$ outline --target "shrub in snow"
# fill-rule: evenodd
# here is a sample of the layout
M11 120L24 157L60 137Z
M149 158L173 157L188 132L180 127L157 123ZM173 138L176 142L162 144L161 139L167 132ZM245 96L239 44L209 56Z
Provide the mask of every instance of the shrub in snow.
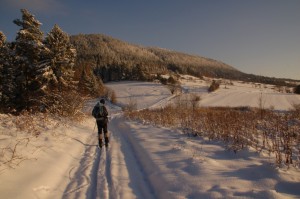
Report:
M178 84L178 81L172 76L170 76L167 81L168 81L169 84Z
M117 99L115 91L109 88L106 88L107 94L106 93L106 98L107 98L112 102L110 103L116 104L117 103Z
M137 100L132 98L130 98L128 103L122 108L124 110L122 111L129 112L129 113L135 110L137 110Z
M294 89L294 93L299 94L300 94L300 85L296 86Z
M179 93L183 92L182 91L182 89L180 85L168 84L167 86L172 94Z
M218 89L219 89L220 84L216 81L214 79L208 89L208 92L212 92Z
M45 99L50 105L45 107L47 111L51 113L61 115L59 116L69 117L73 119L77 119L79 120L84 115L81 111L83 107L84 103L84 99L75 91L63 91L59 92L52 92L51 94L47 95L47 99Z

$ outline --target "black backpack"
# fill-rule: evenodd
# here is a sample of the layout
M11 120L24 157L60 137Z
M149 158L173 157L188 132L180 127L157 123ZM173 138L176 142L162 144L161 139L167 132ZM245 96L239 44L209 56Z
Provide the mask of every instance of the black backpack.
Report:
M94 117L94 118L98 119L96 118L100 119L98 118L103 118L107 116L107 112L104 106L102 106L96 105L93 110L92 113L92 114Z

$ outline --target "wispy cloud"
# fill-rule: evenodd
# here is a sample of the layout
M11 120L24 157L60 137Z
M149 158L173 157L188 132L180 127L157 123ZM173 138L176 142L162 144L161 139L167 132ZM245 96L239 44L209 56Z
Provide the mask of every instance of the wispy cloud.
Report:
M65 9L65 7L62 3L57 0L4 0L5 6L12 7L18 9L24 8L34 12L37 13L44 13L63 14Z

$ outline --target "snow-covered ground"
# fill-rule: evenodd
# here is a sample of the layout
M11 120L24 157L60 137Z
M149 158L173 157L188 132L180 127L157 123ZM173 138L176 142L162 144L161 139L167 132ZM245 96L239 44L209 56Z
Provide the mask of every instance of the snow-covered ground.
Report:
M191 198L300 198L300 171L292 167L288 169L278 169L273 166L273 160L263 154L258 154L250 149L242 151L236 154L226 150L221 143L200 138L188 138L177 129L159 128L125 120L119 107L109 105L110 118L109 129L111 140L108 150L97 150L97 135L94 127L95 123L93 117L87 117L82 123L49 121L49 126L41 127L42 131L38 137L20 131L12 121L16 118L5 115L0 115L0 164L0 198L73 198ZM268 87L263 89L255 88L250 84L245 84L234 82L234 85L221 86L221 90L208 94L206 90L208 84L201 80L183 81L184 93L195 92L201 96L200 106L258 106L258 98L263 92L265 108L273 105L275 109L284 110L290 109L293 103L300 103L300 98L296 95L279 93ZM127 104L132 100L136 101L138 108L159 107L176 100L166 87L155 83L139 82L118 82L108 84L116 93L119 105ZM95 100L87 103L86 111L90 112ZM3 163L9 159L14 148L14 162ZM7 165L14 167L9 169ZM9 153L8 148L13 150Z
M260 98L262 107L267 109L271 108L277 110L288 110L292 109L294 104L300 104L300 95L296 95L291 93L287 93L279 92L274 86L268 85L261 85L249 83L244 83L236 81L232 81L232 85L222 83L219 89L209 94L207 90L210 84L209 80L201 80L187 76L183 79L181 79L181 85L183 89L183 93L180 97L184 100L186 99L186 95L193 93L201 97L199 104L201 106L215 107L217 106L238 107L243 106L256 107L260 107ZM163 106L169 103L176 103L179 97L170 96L171 94L167 87L159 84L151 83L132 82L121 82L109 83L108 86L115 90L119 104L124 105L128 104L132 101L136 102L139 109L149 107L158 107Z
M115 90L117 98L118 104L120 106L125 106L131 103L135 103L137 104L137 108L140 109L146 108L159 104L164 103L162 104L168 103L169 98L172 97L170 92L168 88L163 85L155 83L149 82L148 82L123 81L125 82L115 82L107 84L107 86L108 86L114 90Z
M296 95L291 93L287 93L279 92L275 86L270 85L247 83L236 81L231 81L232 85L228 84L231 83L227 80L222 81L219 89L211 93L207 93L207 89L210 83L203 80L195 79L189 80L191 78L187 77L182 80L183 89L189 93L194 93L199 95L203 99L199 102L201 106L211 106L209 107L221 106L236 107L240 106L259 107L259 101L261 97L261 99L263 108L273 108L277 110L288 110L292 109L294 104L300 104L300 95ZM282 87L281 90L285 90Z

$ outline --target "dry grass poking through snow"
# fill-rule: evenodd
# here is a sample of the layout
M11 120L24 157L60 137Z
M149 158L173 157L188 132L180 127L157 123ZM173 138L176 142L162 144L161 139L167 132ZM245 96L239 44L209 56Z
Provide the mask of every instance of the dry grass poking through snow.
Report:
M56 136L53 130L61 126L66 126L72 120L80 121L82 119L82 115L79 117L73 117L72 119L64 118L52 115L45 113L30 113L25 111L19 115L15 116L8 114L0 114L0 120L1 118L0 127L0 174L7 169L13 169L19 166L23 162L29 160L35 160L34 154L39 151L46 146L40 145L33 144L38 138L41 134L46 133L52 132L50 136Z
M294 111L278 112L270 110L251 109L247 107L237 108L198 108L191 106L169 106L164 108L153 110L130 111L126 112L126 116L130 119L137 120L149 124L160 126L173 127L182 129L187 134L193 136L204 136L210 139L223 141L229 149L237 153L240 150L246 147L251 147L255 149L259 152L266 152L270 157L274 157L274 162L277 166L290 165L300 168L300 106L295 106Z

